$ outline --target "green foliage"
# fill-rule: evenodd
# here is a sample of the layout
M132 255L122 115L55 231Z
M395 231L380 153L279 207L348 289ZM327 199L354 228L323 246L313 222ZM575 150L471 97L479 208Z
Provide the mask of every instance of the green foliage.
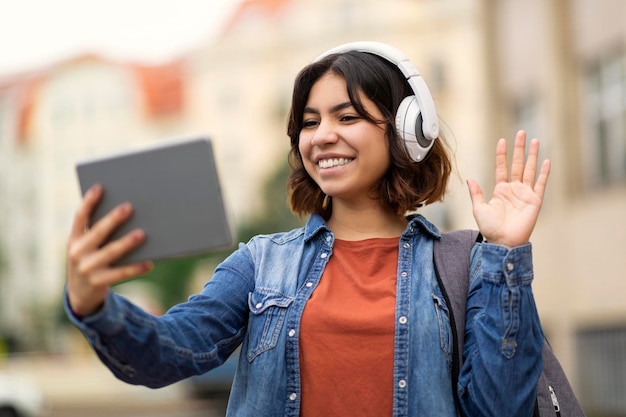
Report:
M188 288L194 272L199 262L207 256L200 256L186 258L167 260L155 263L153 270L132 282L142 282L154 288L154 293L160 306L165 309L186 300L189 292Z
M237 236L240 241L247 241L252 237L259 234L286 231L300 226L304 223L291 212L287 204L286 185L289 169L288 165L284 163L279 168L268 180L265 185L263 190L264 202L264 209L261 213L257 213L246 222L239 227L237 231Z

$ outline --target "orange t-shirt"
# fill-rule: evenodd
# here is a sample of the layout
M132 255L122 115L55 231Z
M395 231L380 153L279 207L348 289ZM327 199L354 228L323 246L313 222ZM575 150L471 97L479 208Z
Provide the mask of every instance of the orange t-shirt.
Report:
M307 303L302 316L300 337L301 397L301 417L338 416L391 416L393 401L393 378L396 284L399 238L374 238L360 241L348 241L336 240L331 258L328 263L318 286Z

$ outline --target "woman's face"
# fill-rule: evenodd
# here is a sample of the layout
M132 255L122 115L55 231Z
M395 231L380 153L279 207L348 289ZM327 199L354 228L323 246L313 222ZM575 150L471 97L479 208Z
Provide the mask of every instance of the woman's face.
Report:
M316 81L311 90L303 113L303 126L299 138L299 150L302 156L305 169L325 194L332 197L334 205L343 200L354 202L361 200L370 200L372 186L378 183L389 167L390 158L384 123L375 124L360 116L352 105L348 95L346 82L341 76L331 73L327 73ZM374 103L362 94L361 100L367 112L377 120L382 119L382 114Z

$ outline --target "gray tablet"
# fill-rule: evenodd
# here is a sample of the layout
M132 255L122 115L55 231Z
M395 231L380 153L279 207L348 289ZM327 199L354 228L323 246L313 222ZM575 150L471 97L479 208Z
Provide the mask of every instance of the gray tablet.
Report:
M174 141L124 153L78 162L76 168L82 195L95 183L103 185L103 196L91 219L91 225L122 202L130 201L134 210L130 220L113 233L109 240L118 238L136 228L142 228L146 233L146 241L139 247L121 259L118 265L147 260L153 261L202 254L230 246L232 242L232 231L229 223L221 190L211 142L209 138L194 138Z

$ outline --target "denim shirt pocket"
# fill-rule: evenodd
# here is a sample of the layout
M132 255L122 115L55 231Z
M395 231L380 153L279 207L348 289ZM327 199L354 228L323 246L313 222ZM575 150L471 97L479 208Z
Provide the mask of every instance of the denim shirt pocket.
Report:
M253 292L249 293L248 298L248 302L250 313L250 317L248 325L249 337L249 342L247 355L248 361L252 361L259 355L275 347L278 341L285 319L288 308L295 298L286 296L278 292L262 288L258 288Z
M451 327L448 308L443 298L433 293L432 296L438 323L440 339L440 347L446 356L446 360L449 366L451 365L452 357L451 347L452 345L452 340Z

